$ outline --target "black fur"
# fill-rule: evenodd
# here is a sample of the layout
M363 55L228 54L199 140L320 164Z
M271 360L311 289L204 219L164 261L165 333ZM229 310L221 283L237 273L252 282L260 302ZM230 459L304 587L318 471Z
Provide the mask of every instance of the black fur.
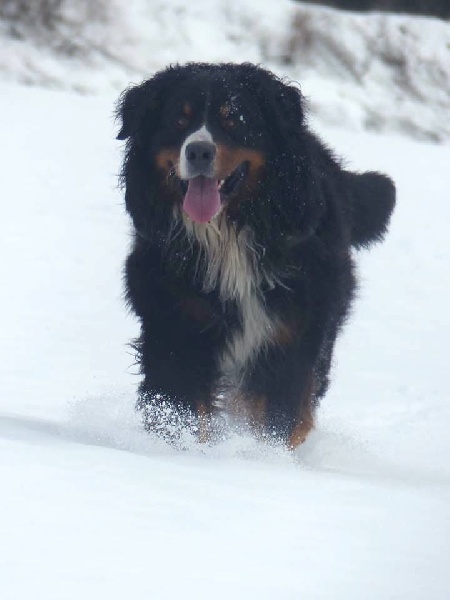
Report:
M117 111L122 124L118 139L128 139L122 174L127 209L135 227L134 245L126 265L127 300L141 322L142 332L137 345L143 375L138 406L143 409L160 397L195 412L201 404L211 410L223 376L220 358L233 336L244 330L242 298L227 296L220 292L220 278L212 288L204 288L209 256L198 239L187 235L182 215L183 190L176 167L169 161L166 171L156 160L164 149L178 153L185 139L203 123L189 114L190 124L180 132L177 123L186 124L177 117L185 101L189 101L189 109L200 112L218 145L231 152L254 151L265 160L255 176L224 201L225 226L250 236L255 266L256 295L275 331L237 369L231 387L251 405L264 398L264 426L289 439L296 427L312 415L319 398L325 393L335 339L348 313L355 287L351 248L366 247L384 237L395 200L395 188L390 178L375 172L357 174L345 170L324 144L309 129L305 120L302 96L297 86L290 85L260 67L249 64L192 64L171 67L123 93ZM219 120L219 112L225 101L232 108L233 126Z

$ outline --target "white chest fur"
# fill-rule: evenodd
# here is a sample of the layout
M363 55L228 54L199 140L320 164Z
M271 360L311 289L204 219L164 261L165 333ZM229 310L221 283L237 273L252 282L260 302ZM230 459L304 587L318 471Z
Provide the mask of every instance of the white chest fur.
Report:
M192 222L186 217L182 217L189 237L198 241L202 249L202 255L198 257L198 269L201 261L204 272L203 290L207 292L218 288L222 301L234 300L240 312L241 327L236 330L228 341L219 358L219 367L223 375L228 379L239 380L242 369L268 342L272 336L274 324L269 315L260 290L262 282L273 283L259 268L259 254L254 245L251 231L244 229L237 232L235 225L227 220L224 214L220 214L213 222L206 225L200 225Z

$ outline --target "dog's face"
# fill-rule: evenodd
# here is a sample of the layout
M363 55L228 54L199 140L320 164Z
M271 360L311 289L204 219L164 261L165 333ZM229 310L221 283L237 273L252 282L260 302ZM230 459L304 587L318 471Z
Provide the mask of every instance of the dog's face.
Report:
M192 221L203 223L211 221L218 213L252 194L262 177L266 158L266 143L262 117L257 106L251 105L226 80L216 79L195 78L175 91L165 102L162 112L160 125L153 139L154 160L165 180L182 203L182 208Z
M263 70L249 65L188 65L167 69L140 86L130 89L123 97L118 111L124 123L118 139L131 138L130 145L134 152L141 152L158 183L158 195L175 210L197 223L208 223L224 211L231 216L238 211L241 204L252 200L260 193L273 152L274 140L271 132L275 127L273 114L282 110L291 93L298 108L284 111L301 122L299 94Z

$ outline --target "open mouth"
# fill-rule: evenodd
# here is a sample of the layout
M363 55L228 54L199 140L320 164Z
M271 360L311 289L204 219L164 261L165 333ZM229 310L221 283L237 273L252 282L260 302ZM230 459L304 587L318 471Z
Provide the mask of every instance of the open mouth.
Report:
M201 175L188 180L180 180L182 191L184 195L183 205L183 209L193 221L201 223L207 223L218 214L227 198L237 191L248 174L249 166L248 162L242 162L229 176L224 179L219 180Z

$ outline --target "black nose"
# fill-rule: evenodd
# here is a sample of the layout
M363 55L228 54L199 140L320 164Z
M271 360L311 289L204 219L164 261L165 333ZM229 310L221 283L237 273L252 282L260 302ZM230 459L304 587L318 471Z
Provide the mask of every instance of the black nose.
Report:
M207 174L211 169L212 164L216 154L216 147L213 143L205 141L199 141L197 142L192 142L187 145L185 152L187 161L190 169L194 172L200 174Z

